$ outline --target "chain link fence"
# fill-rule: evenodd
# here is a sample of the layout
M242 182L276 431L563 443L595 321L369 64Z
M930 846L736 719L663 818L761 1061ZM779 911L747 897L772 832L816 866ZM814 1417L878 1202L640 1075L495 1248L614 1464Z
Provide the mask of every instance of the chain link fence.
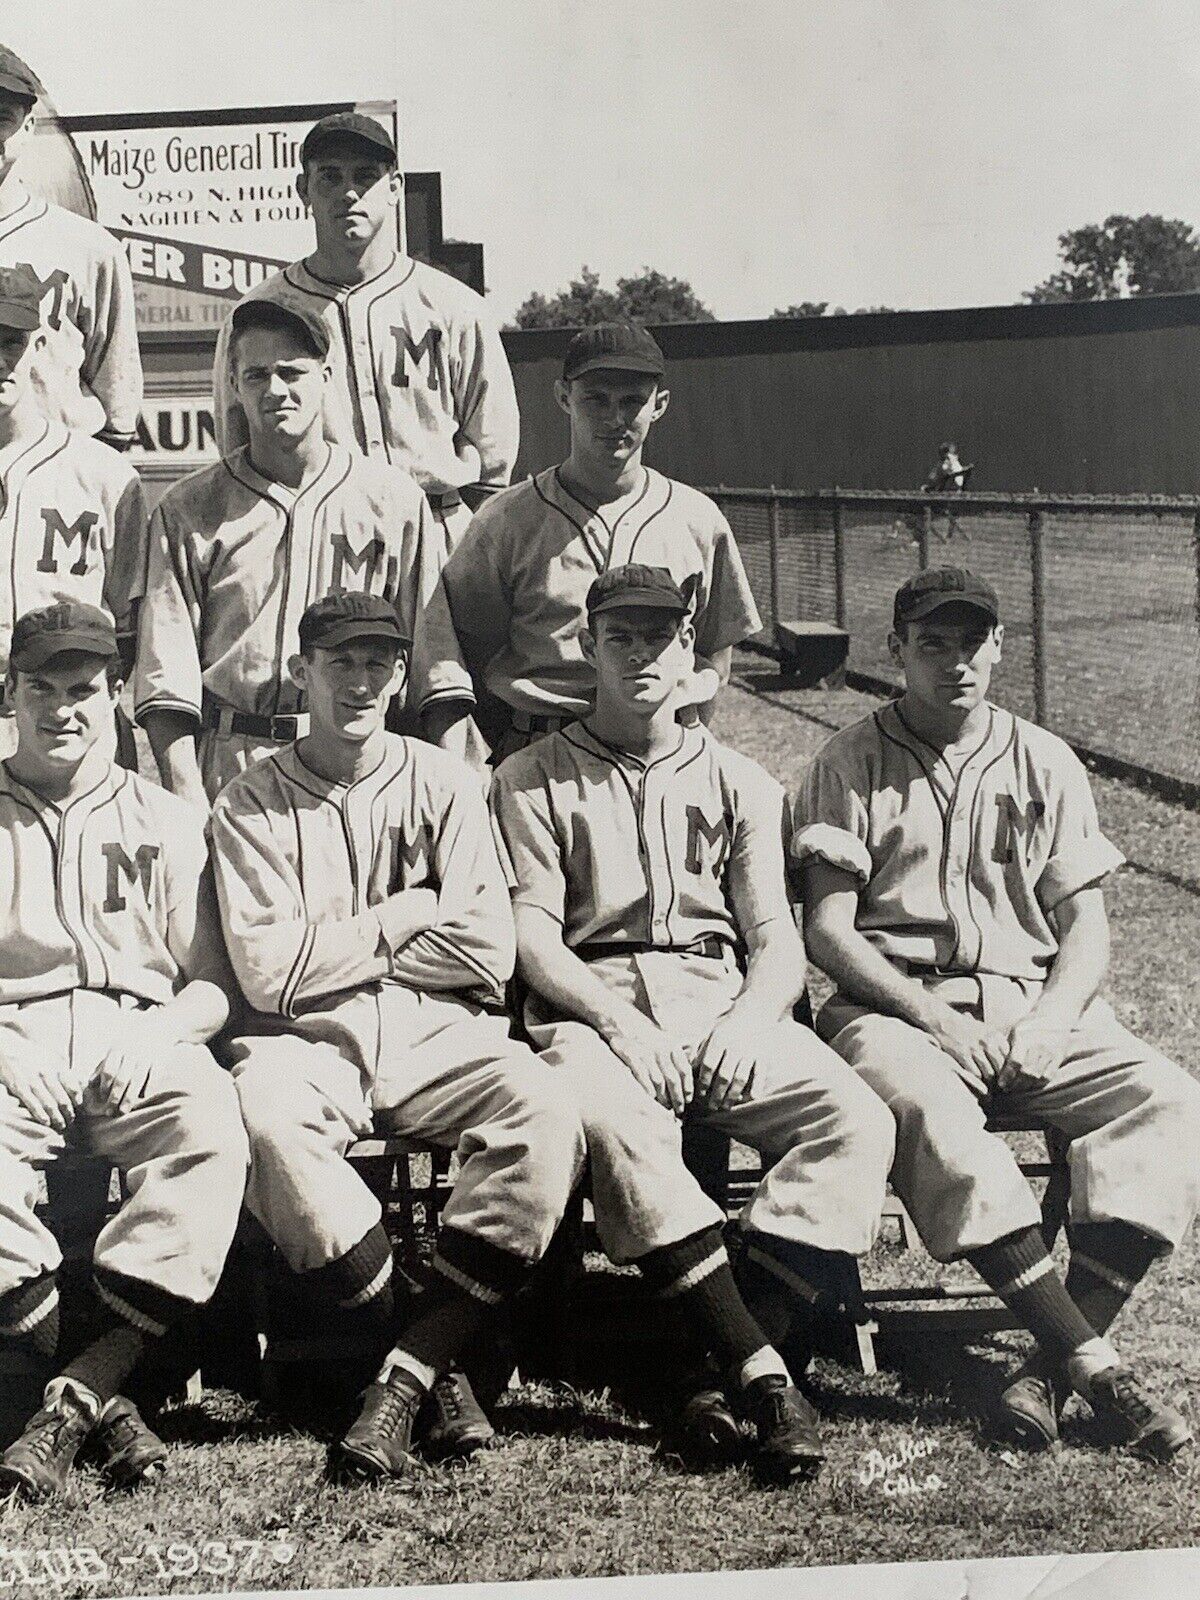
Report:
M721 505L737 538L766 628L758 641L773 649L776 621L838 622L850 635L849 671L871 687L895 688L899 678L887 650L893 592L913 572L928 565L965 564L992 582L1000 598L1005 626L1004 656L992 684L996 702L1051 729L1110 768L1200 800L1200 498L1103 498L828 490L811 492L715 488L707 491Z

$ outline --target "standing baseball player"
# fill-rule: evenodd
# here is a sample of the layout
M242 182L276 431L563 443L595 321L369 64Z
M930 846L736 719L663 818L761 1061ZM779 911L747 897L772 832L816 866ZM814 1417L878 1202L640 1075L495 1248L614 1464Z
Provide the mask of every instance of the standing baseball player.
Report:
M587 1139L600 1241L614 1262L636 1262L651 1286L680 1309L714 1356L738 1404L758 1427L758 1468L775 1479L812 1475L823 1458L814 1410L795 1388L766 1330L782 1341L796 1306L812 1305L833 1282L831 1254L863 1253L874 1240L894 1145L889 1112L810 1031L791 1020L804 986L804 954L788 904L782 845L784 791L758 765L718 744L702 726L681 727L675 717L676 691L693 666L689 600L666 569L634 564L611 569L592 583L582 647L596 674L596 706L589 715L507 759L494 774L492 805L502 849L511 862L520 969L531 990L525 1018L531 1038L579 1100ZM701 1120L762 1152L769 1170L743 1213L746 1304L739 1296L722 1241L724 1216L683 1165L680 1128L684 1117ZM691 1395L674 1430L684 1457L736 1450L740 1431L723 1393L713 1387Z
M462 693L467 679L438 587L442 541L426 499L409 472L325 440L321 429L322 404L330 382L328 326L309 306L247 299L233 313L229 358L251 442L220 461L186 477L164 496L152 517L146 595L141 605L134 691L135 717L144 725L166 786L202 805L251 762L288 744L308 729L300 684L287 671L307 604L336 588L378 594L399 610L406 635L411 635L418 611L429 602L442 606L443 626L429 625L425 635L440 640L434 682Z
M255 1017L235 1048L235 1075L253 1158L247 1203L290 1265L379 1334L381 1354L393 1338L391 1255L378 1201L343 1158L350 1145L377 1125L458 1151L461 1163L424 1292L367 1394L362 1414L333 1452L331 1467L365 1477L401 1474L412 1465L412 1428L423 1401L449 1387L461 1439L462 1382L449 1375L454 1359L488 1328L492 1311L516 1289L545 1250L583 1167L583 1138L578 1115L564 1089L526 1047L514 1042L499 1004L514 961L513 916L478 783L468 767L431 745L387 733L386 704L403 683L405 642L394 608L376 596L338 593L314 604L305 613L291 670L308 697L309 735L233 780L213 807L212 840L223 921L234 968Z
M1002 1419L1014 1436L1039 1449L1056 1444L1061 1404L1073 1388L1140 1453L1167 1459L1190 1441L1190 1429L1181 1414L1154 1399L1106 1339L1107 1329L1149 1267L1179 1244L1195 1212L1200 1184L1200 1086L1125 1030L1099 995L1110 951L1101 883L1124 859L1101 832L1084 769L1059 738L990 704L985 697L1004 637L995 592L970 571L946 566L919 573L896 592L890 650L906 684L901 698L833 737L811 765L796 804L793 852L801 864L809 949L839 987L818 1018L819 1030L891 1107L898 1129L893 1184L936 1260L968 1260L1038 1341L1038 1351L1001 1398ZM1035 1200L1005 1142L984 1126L990 1110L1034 1115L1070 1139L1071 1255L1065 1286L1046 1255Z
M16 54L0 46L0 267L28 267L40 284L43 339L34 367L34 385L43 414L51 421L98 437L116 448L125 449L134 442L142 394L142 374L136 333L134 288L129 266L121 246L101 225L30 193L13 170L22 142L34 136L32 113L43 86Z
M15 618L57 598L72 597L105 607L115 619L126 663L132 658L133 598L143 587L146 555L146 513L138 474L111 449L42 415L34 378L47 335L40 327L41 286L29 268L0 268L0 669L6 662Z
M163 1452L119 1391L171 1324L210 1298L232 1239L246 1181L247 1147L233 1084L204 1048L228 1015L225 972L201 818L175 797L111 763L106 736L122 681L116 635L109 615L80 601L67 601L24 614L13 630L8 685L19 737L15 754L0 766L0 875L4 885L0 957L0 1334L31 1346L58 1374L46 1389L45 1404L0 1459L0 1486L34 1497L61 1491L81 1443L94 1431L110 1473L127 1483L162 1464ZM125 1173L129 1196L96 1239L93 1280L101 1318L89 1342L60 1368L57 1242L35 1213L39 1177L33 1165L71 1145L95 1152Z
M333 377L325 397L324 424L327 439L410 470L426 493L443 530L447 551L462 534L474 506L508 483L518 450L519 419L512 377L498 331L480 296L452 277L403 255L397 248L397 209L404 186L392 137L374 118L341 112L318 121L303 140L297 190L312 212L316 235L315 252L252 289L251 297L305 306L328 325ZM226 455L246 441L246 422L230 378L228 322L218 341L213 373L218 444Z
M464 658L483 700L479 713L493 744L494 761L587 713L595 690L594 667L582 648L588 588L598 575L629 562L663 566L691 593L697 672L680 693L680 706L707 705L729 674L733 646L762 627L733 535L721 512L706 496L643 465L646 436L669 404L663 356L653 336L637 326L615 323L588 328L571 340L554 394L571 421L571 442L568 460L510 489L482 507L446 568L443 581ZM471 710L447 690L431 688L423 701L433 738ZM429 651L418 630L418 653Z

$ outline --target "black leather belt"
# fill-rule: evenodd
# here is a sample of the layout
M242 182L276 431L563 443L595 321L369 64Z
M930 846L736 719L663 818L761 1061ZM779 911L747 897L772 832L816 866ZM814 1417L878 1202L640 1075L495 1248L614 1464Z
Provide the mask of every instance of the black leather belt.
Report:
M270 740L279 743L288 743L306 735L309 728L309 717L307 713L279 715L271 717L238 711L207 698L204 703L202 721L204 727L216 730L221 736L242 735Z
M509 711L512 725L519 733L552 733L558 731L574 719L573 715L549 715L533 714L514 709Z
M447 512L454 509L463 502L463 497L457 490L435 491L425 490L426 497L433 509L440 512Z
M704 937L690 944L677 944L659 945L641 941L589 941L573 948L573 953L584 962L611 956L658 952L686 953L710 959L720 959L733 948L726 940L714 935Z

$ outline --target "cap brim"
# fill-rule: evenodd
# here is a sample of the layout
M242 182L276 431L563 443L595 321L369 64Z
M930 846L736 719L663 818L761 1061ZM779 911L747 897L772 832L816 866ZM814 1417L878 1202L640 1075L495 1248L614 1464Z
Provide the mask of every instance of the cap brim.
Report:
M687 615L689 606L669 596L641 591L616 594L602 599L590 609L589 615L594 616L616 609L643 609L664 611L679 616Z
M663 377L666 369L660 364L655 364L648 358L619 355L603 355L586 360L580 365L569 368L564 375L570 380L595 370L606 370L631 372L646 376Z
M36 331L40 324L40 316L38 311L22 306L16 306L0 301L0 326L26 332Z
M399 160L395 148L381 138L378 142L366 134L351 130L335 130L320 136L310 144L306 144L302 150L302 163L312 159L324 150L339 145L350 145L369 151L378 159L394 164Z
M0 91L4 91L11 95L26 101L32 106L40 96L40 91L33 90L28 84L12 75L0 71Z
M907 608L902 616L897 617L897 621L906 623L922 620L937 611L953 606L968 606L981 612L995 622L999 620L999 610L988 602L978 597L949 593L936 593L919 600L912 608Z
M410 642L398 628L389 628L385 623L366 620L349 620L336 624L323 631L321 637L311 639L312 648L328 649L357 639L368 638L384 639L399 646L407 646Z
M12 664L20 671L34 671L55 657L71 653L92 655L105 660L115 659L120 655L115 640L105 640L90 632L59 631L39 636L11 655Z

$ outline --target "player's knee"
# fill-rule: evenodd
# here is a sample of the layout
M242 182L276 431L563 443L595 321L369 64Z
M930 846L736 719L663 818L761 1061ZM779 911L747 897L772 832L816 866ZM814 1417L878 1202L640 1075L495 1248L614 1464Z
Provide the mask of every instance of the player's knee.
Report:
M537 1164L550 1177L555 1174L568 1193L581 1173L586 1151L585 1137L579 1109L567 1088L548 1073L537 1073L525 1087L520 1108L520 1126L528 1160Z
M245 1168L248 1162L248 1140L236 1089L228 1073L218 1066L207 1051L198 1051L196 1061L189 1063L189 1073L194 1076L193 1086L181 1097L177 1117L188 1152L220 1161L228 1166Z
M890 1169L895 1153L897 1120L890 1107L862 1080L854 1079L852 1088L844 1092L842 1103L846 1143L866 1172L880 1170L886 1173Z
M232 1083L240 1117L252 1151L275 1145L294 1120L287 1091L286 1079L273 1061L256 1061L252 1057L241 1065Z

